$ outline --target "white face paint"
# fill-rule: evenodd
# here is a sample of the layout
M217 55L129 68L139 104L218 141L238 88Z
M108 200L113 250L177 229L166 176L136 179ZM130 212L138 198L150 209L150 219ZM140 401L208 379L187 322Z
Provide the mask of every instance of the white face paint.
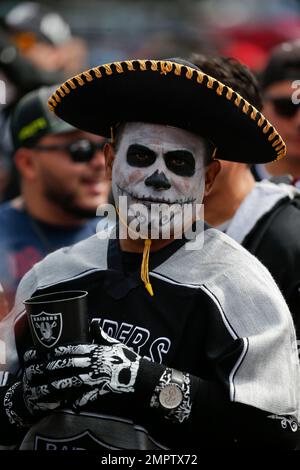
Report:
M173 217L164 220L163 216L153 215L153 209L166 208L174 208L176 213L181 213L188 205L192 208L197 204L201 204L203 199L205 186L205 153L203 140L190 132L177 128L162 125L141 123L127 123L123 128L113 167L112 182L112 187L115 203L119 208L119 196L126 196L128 212L126 216L129 222L136 218L132 214L136 204L143 204L151 221L151 234L160 233L163 225L170 225L172 219L175 224ZM147 228L147 233L142 231L142 238L150 236ZM150 209L153 217L150 218ZM159 238L154 235L150 238Z

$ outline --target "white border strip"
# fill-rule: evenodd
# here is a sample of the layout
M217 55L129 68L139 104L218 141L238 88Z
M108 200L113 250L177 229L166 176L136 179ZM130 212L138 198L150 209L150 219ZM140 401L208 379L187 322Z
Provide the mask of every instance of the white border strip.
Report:
M231 326L223 311L221 306L216 298L203 284L199 285L182 283L174 281L168 278L157 273L151 272L152 273L148 273L153 276L171 284L179 285L190 288L196 289L200 289L206 293L213 301L217 307L220 313L224 323L227 329L231 335L234 339L238 339L239 338Z
M247 338L240 338L243 342L243 350L238 360L232 370L229 377L230 389L230 400L234 402L235 396L234 376L239 367L247 353L249 343Z
M151 275L171 284L180 285L187 287L196 289L200 289L208 295L212 299L214 303L217 307L219 311L224 324L233 339L241 339L243 342L243 349L241 354L238 360L231 371L229 378L230 400L234 402L235 395L235 391L234 378L235 374L242 362L247 352L249 343L248 338L242 338L237 335L231 326L217 298L210 292L208 288L203 285L197 285L181 283L172 280L159 274L155 273L150 273Z
M217 298L213 295L211 291L203 285L202 285L198 287L205 292L214 302L218 309L221 315L221 317L227 329L231 335L233 339L237 339L239 338L231 326L227 318L226 317L224 312Z
M202 287L198 284L187 284L179 282L177 282L165 276L159 274L155 272L149 272L149 275L165 281L171 284L184 286L187 287L196 289L200 289Z
M9 374L9 372L7 371L0 371L0 386L5 386L7 382Z

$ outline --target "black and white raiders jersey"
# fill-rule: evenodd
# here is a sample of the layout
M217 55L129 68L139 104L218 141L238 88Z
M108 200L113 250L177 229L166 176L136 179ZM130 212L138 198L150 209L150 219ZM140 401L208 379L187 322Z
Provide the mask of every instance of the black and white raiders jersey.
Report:
M34 294L80 289L88 291L88 303L89 321L97 323L110 336L132 348L144 358L191 374L204 380L220 384L221 389L227 390L229 401L267 411L269 416L288 416L298 419L299 399L297 395L299 376L295 347L296 341L291 317L284 301L270 274L254 257L228 237L215 229L207 228L200 249L189 249L190 241L176 240L162 250L150 254L149 271L154 297L149 295L140 277L142 255L121 252L117 238L100 240L97 235L75 245L55 252L39 263L27 274L19 287L15 309L0 327L0 337L6 341L8 364L7 370L15 374L22 368L23 353L32 346L27 320L22 302ZM111 407L105 402L77 414L66 407L57 411L35 424L26 434L20 449L74 449L78 448L141 449L167 448L181 445L186 448L189 436L177 430L166 433L164 425L157 426L150 416L132 416L132 410Z

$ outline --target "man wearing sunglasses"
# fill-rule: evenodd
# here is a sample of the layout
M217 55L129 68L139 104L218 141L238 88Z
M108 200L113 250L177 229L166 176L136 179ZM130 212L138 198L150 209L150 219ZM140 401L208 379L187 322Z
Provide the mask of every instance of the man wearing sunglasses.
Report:
M21 179L21 197L0 205L0 222L1 226L0 239L1 265L0 276L5 290L11 301L19 281L30 268L47 254L63 246L72 244L95 233L96 226L100 219L95 217L97 208L102 202L107 202L110 187L105 177L103 147L106 139L78 130L57 118L47 109L47 99L52 89L45 87L26 95L17 106L11 121L11 128L15 151L15 162Z
M250 166L246 164L226 161L221 161L221 168L210 194L204 199L205 219L210 225L222 231L241 244L262 262L271 273L283 294L293 316L298 338L300 338L300 243L299 239L300 223L300 193L295 187L289 184L276 184L270 181L255 181ZM192 55L191 60L202 70L236 90L258 109L262 109L262 99L258 82L248 68L234 59L223 57L212 57L201 55Z
M275 48L272 52L268 63L262 74L261 83L263 94L264 106L263 111L266 116L276 127L287 145L287 158L280 160L274 164L258 165L254 166L254 173L257 180L285 175L290 175L292 181L297 187L300 176L300 118L299 91L300 69L300 40L283 43Z

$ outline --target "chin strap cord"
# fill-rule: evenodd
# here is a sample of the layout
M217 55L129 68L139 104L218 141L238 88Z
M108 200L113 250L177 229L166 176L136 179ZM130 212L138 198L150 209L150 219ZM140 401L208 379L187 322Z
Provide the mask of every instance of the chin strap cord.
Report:
M151 296L154 296L153 290L149 278L149 259L150 251L152 240L150 239L146 239L144 243L143 255L141 267L141 280L142 280L144 284L146 289ZM126 223L125 224L119 214L119 210L116 206L116 210L120 220L126 227L128 227Z
M144 245L143 256L141 268L141 278L144 283L145 287L151 296L155 295L154 294L153 291L152 286L149 279L149 257L151 245L151 239L146 239Z

